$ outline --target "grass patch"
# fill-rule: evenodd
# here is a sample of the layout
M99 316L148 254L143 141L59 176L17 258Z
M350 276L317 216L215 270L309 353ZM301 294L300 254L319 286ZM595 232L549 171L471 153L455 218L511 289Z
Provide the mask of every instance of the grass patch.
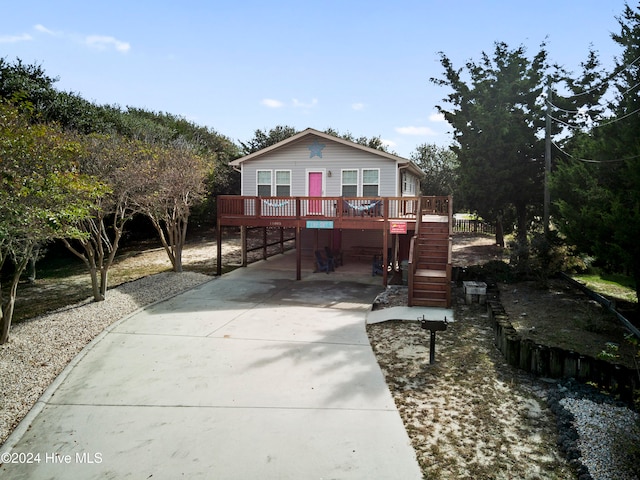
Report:
M584 283L590 289L606 297L632 303L637 303L638 301L635 290L635 283L632 277L620 274L588 273L590 274L576 274L572 277Z

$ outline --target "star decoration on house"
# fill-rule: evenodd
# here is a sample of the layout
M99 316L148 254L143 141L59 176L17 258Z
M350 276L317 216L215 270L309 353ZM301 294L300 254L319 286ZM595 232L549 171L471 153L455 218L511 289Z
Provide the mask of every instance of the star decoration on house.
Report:
M310 151L310 158L312 158L315 156L322 158L322 150L325 146L324 144L320 144L316 139L308 148Z

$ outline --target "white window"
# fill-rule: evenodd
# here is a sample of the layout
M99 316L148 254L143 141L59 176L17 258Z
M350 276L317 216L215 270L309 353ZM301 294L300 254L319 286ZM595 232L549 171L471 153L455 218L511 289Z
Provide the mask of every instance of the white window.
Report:
M380 173L379 169L362 169L362 196L367 197L375 197L379 196L379 179Z
M414 178L413 176L406 173L402 173L403 183L403 193L409 194L413 194L415 191L415 183Z
M257 170L257 195L262 197L267 196L272 196L272 172L269 170Z
M291 196L291 171L287 170L275 170L275 188L276 196L282 197L286 197Z
M342 184L341 192L342 196L349 197L354 197L358 196L358 170L342 170L342 176L341 180Z

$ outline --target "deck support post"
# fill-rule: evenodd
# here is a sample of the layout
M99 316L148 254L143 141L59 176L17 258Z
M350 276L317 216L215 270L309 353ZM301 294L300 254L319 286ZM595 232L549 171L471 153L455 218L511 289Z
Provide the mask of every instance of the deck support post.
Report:
M280 254L284 254L284 227L280 227L279 229L280 237Z
M388 284L388 261L389 263L388 254L388 237L387 233L388 227L388 221L385 220L385 228L383 228L383 242L382 261L383 259L382 266L382 275L383 285L385 288Z
M298 224L296 227L295 245L296 253L296 280L301 280L301 259L302 255L301 248L301 228Z
M247 226L242 224L241 229L241 264L242 268L247 266Z
M267 227L263 227L262 229L263 249L263 260L267 260L268 257L267 252Z
M222 230L218 214L217 227L217 262L216 275L221 277L222 271Z

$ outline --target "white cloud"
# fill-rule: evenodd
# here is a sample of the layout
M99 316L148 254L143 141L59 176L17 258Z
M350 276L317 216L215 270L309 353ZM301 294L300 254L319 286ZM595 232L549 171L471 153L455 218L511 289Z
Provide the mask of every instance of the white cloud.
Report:
M28 34L23 34L19 35L4 35L0 36L0 43L16 43L24 41L28 41L32 40L32 37Z
M386 147L390 147L390 148L398 146L397 145L397 143L391 140L381 139L382 144L386 146Z
M297 99L293 98L295 99L292 99L293 105L296 108L311 108L315 107L318 103L318 101L315 97L310 103L305 103L301 102Z
M283 102L273 99L266 98L261 101L261 104L267 107L272 108L280 108L283 106Z
M105 50L109 48L114 48L118 51L123 53L127 53L131 47L129 43L118 40L113 37L108 36L94 35L90 35L85 38L85 44L91 47L101 50Z
M48 28L41 24L36 24L33 28L37 32L65 39L73 42L82 44L91 48L99 50L105 50L112 49L121 53L126 53L130 51L131 45L127 42L116 39L115 37L103 35L83 35L61 31L55 31Z
M53 35L57 34L55 32L47 28L40 24L38 24L34 26L34 29L38 31L39 32Z
M422 136L431 136L437 134L433 130L427 127L406 126L408 127L396 127L395 129L398 133L403 135Z
M365 106L365 104L363 103L353 103L351 106L352 109L358 111L364 110Z
M429 121L434 122L444 122L445 120L444 115L440 113L432 113L429 117Z

